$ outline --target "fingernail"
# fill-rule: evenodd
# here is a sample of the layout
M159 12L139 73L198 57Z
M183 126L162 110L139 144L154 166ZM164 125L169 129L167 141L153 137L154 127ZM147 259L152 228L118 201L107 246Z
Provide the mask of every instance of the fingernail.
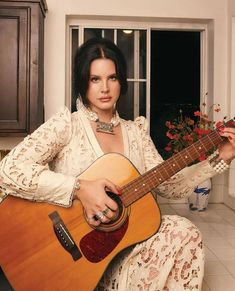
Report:
M122 194L121 190L118 190L118 195L121 195Z

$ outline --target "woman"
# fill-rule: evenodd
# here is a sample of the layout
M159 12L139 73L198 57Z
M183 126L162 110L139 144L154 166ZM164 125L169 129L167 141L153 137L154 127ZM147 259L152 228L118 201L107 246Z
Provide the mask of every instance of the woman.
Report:
M90 225L97 226L102 223L107 223L116 215L117 205L106 193L107 189L121 196L120 187L105 178L91 181L76 178L99 157L105 153L116 152L126 156L142 174L163 161L147 132L147 120L141 116L132 121L127 121L120 118L115 108L116 102L127 91L126 66L124 58L117 46L105 39L90 39L78 49L75 60L74 77L74 85L77 96L79 96L78 111L72 114L65 108L50 119L14 149L10 153L1 163L0 175L6 192L13 195L33 200L54 203L67 207L71 205L73 199L79 199L83 205L86 218ZM191 222L184 218L176 216L163 216L161 226L158 232L147 240L125 250L115 258L106 271L96 290L200 290L202 282L204 266L204 256L200 232ZM154 189L154 193L164 197L176 199L188 196L196 185L208 178L216 174L212 164L206 161L184 169ZM222 145L219 149L218 161L213 163L229 163L235 156L235 130L230 128L225 128L221 135L229 138L229 142Z

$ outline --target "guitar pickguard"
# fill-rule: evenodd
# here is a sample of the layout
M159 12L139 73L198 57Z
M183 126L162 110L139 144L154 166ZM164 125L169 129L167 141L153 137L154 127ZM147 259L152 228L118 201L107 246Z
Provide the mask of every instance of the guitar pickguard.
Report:
M122 239L125 234L128 227L128 225L129 219L127 218L125 222L121 225L121 227L114 231L108 232L100 231L95 229L83 237L80 242L80 248L83 254L86 258L88 260L93 263L97 263L101 261L107 256L109 255Z

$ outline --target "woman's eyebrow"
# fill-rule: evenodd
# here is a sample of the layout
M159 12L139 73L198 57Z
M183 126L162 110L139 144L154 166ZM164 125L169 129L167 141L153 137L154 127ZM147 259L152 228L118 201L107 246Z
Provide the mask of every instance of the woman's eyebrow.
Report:
M90 77L102 77L100 75L96 74L90 74ZM106 75L108 76L106 77L117 76L117 73L112 73L108 75Z

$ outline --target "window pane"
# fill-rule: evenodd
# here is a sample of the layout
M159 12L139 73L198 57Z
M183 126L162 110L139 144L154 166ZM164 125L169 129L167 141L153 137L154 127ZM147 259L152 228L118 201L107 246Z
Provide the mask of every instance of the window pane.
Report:
M117 33L117 44L123 53L127 62L127 78L134 78L134 34L132 30L130 34L123 32L126 30L118 30Z
M128 120L133 120L134 116L134 87L133 82L128 82L128 90L126 94L126 95L120 97L117 103L117 109L121 117Z
M72 83L71 81L72 88L72 92L71 109L73 113L76 109L76 102L77 96L75 96L73 88L73 66L75 54L78 47L79 33L79 29L75 28L73 28L72 31L72 64L71 69Z
M84 42L88 40L89 39L94 37L99 38L103 37L108 39L112 41L114 40L114 30L112 29L106 29L90 28L85 28L84 31Z
M140 82L139 87L139 114L137 115L144 116L146 117L146 82Z
M112 41L114 41L114 30L112 29L105 29L103 30L104 32L104 37Z
M140 38L139 59L140 59L139 63L140 69L139 76L141 79L145 79L146 77L146 31L142 30L140 30L139 35L140 33Z
M102 36L102 29L98 29L94 28L95 29L89 28L85 28L84 31L84 42L85 42L89 39L94 37L99 38L103 37Z
M134 120L134 118L140 115L145 116L146 116L146 83L144 82L138 82L139 88L139 113L138 111L135 117L134 114L134 108L135 104L134 91L134 85L136 82L131 81L129 82L128 83L128 90L125 96L121 96L119 100L118 99L117 108L119 113L122 118L129 120Z
M166 153L164 149L168 140L165 134L167 129L165 125L166 121L176 119L180 114L180 110L182 110L184 116L193 117L193 112L198 109L200 101L200 32L172 31L152 31L151 36L151 135L160 153L166 158Z

